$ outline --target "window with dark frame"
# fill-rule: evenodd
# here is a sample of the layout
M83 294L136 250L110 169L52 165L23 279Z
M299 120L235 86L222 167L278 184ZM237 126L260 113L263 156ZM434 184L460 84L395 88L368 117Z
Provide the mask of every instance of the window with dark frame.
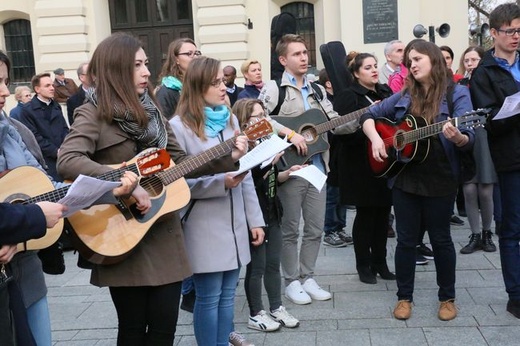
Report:
M35 75L35 68L31 29L30 20L16 19L5 23L3 25L6 48L6 54L10 57L11 63L10 82L13 89L18 85L30 83L31 78Z
M307 43L310 69L316 68L316 45L315 34L314 11L314 5L306 2L293 2L281 7L281 12L288 12L294 15L298 23L297 26L298 30L297 34L303 37Z

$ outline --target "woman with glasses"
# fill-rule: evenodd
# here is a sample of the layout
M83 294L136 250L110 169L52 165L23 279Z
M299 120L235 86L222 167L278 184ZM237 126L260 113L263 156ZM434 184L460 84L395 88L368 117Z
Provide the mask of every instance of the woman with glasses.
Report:
M277 185L287 181L290 173L301 168L303 166L294 166L282 172L278 171L276 164L283 154L283 152L275 157L271 163L264 167L256 166L251 171L260 205L266 226L265 231L265 242L258 246L250 246L251 254L251 261L247 266L244 285L250 312L248 322L248 328L266 332L278 330L281 325L290 328L298 327L300 322L288 312L282 304L281 295L281 289L280 256L282 248L282 236L280 226L282 211L281 203L277 195ZM265 117L265 113L262 101L258 99L242 99L237 101L233 107L233 112L238 119L242 129L252 125ZM265 311L262 300L262 285L265 288L269 302L269 311Z
M260 62L256 60L249 59L242 63L241 67L241 71L245 79L245 83L244 88L240 93L236 99L251 98L258 98L260 92L264 85L262 78L262 68Z
M477 67L481 60L484 54L484 49L479 46L469 46L463 53L460 60L459 67L457 73L463 75L463 77L458 83L462 85L469 85L470 80L472 71Z
M9 116L14 119L19 120L21 110L24 104L32 100L32 93L30 88L26 86L18 86L15 90L15 98L18 102L17 106L10 111Z
M190 62L202 54L197 48L194 41L189 38L179 38L170 43L166 59L163 65L158 82L160 86L156 92L156 97L161 108L162 113L167 119L171 119L175 112L176 107L178 103L183 83L183 77Z
M247 265L250 260L249 244L257 246L263 243L265 225L251 175L246 172L238 175L228 173L209 175L194 179L187 179L191 194L192 201L181 211L186 248L193 275L196 297L193 314L195 337L199 345L227 345L233 326L235 292L241 267ZM226 104L226 90L223 71L218 60L206 57L202 57L190 63L184 78L184 85L175 116L170 120L170 124L181 147L189 154L195 155L233 137L239 129L238 121Z

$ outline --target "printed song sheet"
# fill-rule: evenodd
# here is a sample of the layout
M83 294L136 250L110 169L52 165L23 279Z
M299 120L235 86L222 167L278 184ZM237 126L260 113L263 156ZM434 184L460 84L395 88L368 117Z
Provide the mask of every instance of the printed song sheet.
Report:
M505 100L500 110L499 111L492 120L494 120L505 119L518 114L520 113L520 92L518 92L505 98Z

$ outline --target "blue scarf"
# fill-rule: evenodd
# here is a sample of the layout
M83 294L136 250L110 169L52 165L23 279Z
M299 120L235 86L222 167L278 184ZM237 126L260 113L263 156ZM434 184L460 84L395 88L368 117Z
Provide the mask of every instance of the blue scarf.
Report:
M217 136L222 130L226 128L230 115L229 109L226 105L221 105L214 108L204 107L205 119L205 133L207 137L213 138Z
M179 90L179 92L182 88L182 82L178 79L175 77L171 76L167 76L162 78L161 83L168 88L175 90Z

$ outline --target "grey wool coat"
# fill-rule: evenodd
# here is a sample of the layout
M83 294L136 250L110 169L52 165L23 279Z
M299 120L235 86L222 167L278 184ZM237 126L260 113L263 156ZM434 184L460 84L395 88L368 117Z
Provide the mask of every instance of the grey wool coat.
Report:
M121 262L109 265L96 265L92 271L91 283L98 286L156 286L180 281L192 274L186 254L180 220L177 212L167 214L153 225L139 244L135 247L130 255ZM76 109L74 122L69 133L61 147L58 159L58 170L65 179L74 179L80 174L95 176L111 170L107 165L127 161L133 158L137 154L137 147L133 138L119 127L115 122L109 123L101 119L96 107L89 102ZM237 169L237 164L233 163L231 156L227 155L221 159L213 161L194 172L190 172L190 176L196 176ZM163 122L168 134L167 150L175 163L179 163L188 157L185 152L178 144L165 118Z
M183 226L185 242L189 260L194 273L208 273L232 270L247 265L250 261L250 250L249 229L266 226L263 218L250 172L242 182L236 187L232 189L226 189L224 184L225 174L215 174L187 180L191 192L192 202L181 211L181 217L184 216ZM220 143L219 136L202 141L189 129L183 125L179 116L170 119L170 124L181 147L190 155L195 155ZM234 136L234 130L229 125L221 132L224 141ZM238 122L233 115L234 128L239 129Z

